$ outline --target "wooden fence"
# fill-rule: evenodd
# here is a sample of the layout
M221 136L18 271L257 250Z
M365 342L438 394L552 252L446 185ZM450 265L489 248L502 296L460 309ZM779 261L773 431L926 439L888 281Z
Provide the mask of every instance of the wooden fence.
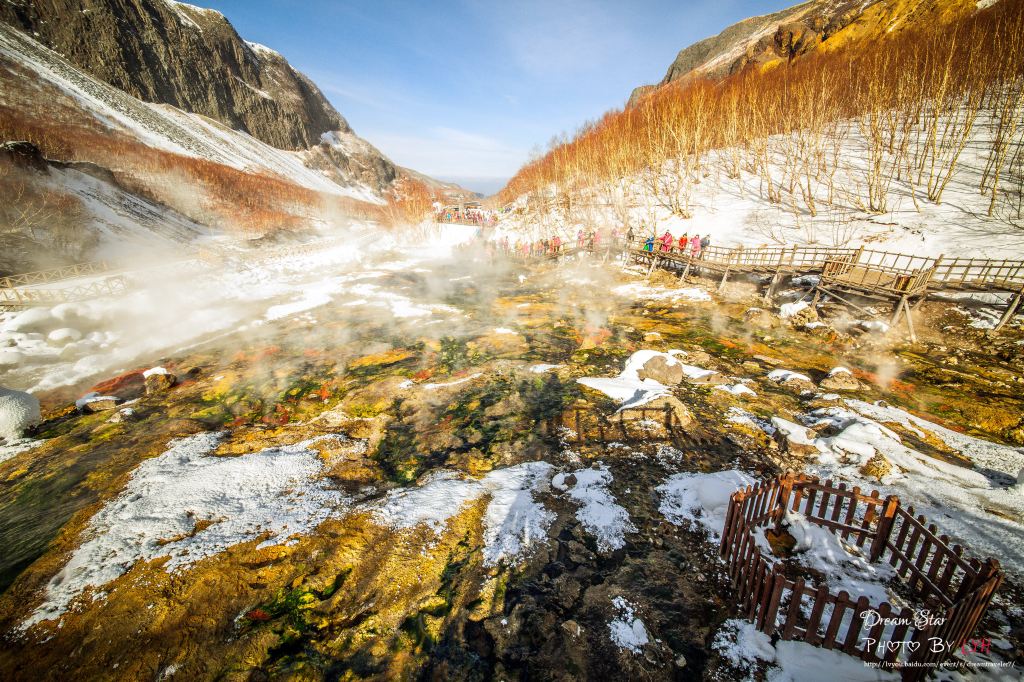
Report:
M964 644L982 617L1003 577L997 560L964 559L962 547L953 544L922 516L915 516L912 507L904 509L895 495L882 499L876 490L865 496L859 488L789 473L733 493L731 497L719 550L726 561L741 613L764 633L825 648L839 650L873 664L900 669L904 680L919 680ZM868 562L888 562L915 597L932 608L933 620L919 619L909 607L898 610L887 602L872 605L866 596L853 599L846 590L833 594L825 584L811 584L804 577L790 578L783 563L763 554L754 536L758 528L773 525L778 528L790 512L800 513L810 522L829 529L849 544L862 549ZM879 618L866 622L868 612L875 612Z

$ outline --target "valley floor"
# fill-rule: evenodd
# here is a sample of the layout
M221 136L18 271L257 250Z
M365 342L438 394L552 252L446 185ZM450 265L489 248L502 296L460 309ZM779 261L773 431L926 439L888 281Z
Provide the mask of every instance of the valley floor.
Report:
M419 238L415 246L376 242L187 276L188 287L141 288L126 298L37 314L37 343L0 380L40 395L45 421L25 440L0 450L0 677L7 679L527 679L821 679L822 671L843 679L896 679L842 654L764 637L739 618L715 541L728 495L737 486L794 469L902 496L975 556L999 558L1008 576L980 628L991 651L959 658L972 665L944 675L1018 679L1023 661L1024 496L1017 474L1024 466L1024 331L1012 325L995 337L946 302L927 302L919 313L919 344L864 328L835 309L823 309L819 320L784 318L760 301L755 285L740 281L713 295L703 280L646 274L584 257L555 264L490 259L467 231ZM891 576L794 521L790 531L807 545L790 560L829 585L900 603ZM625 406L667 409L679 428L639 418L614 437L594 430ZM59 324L86 333L60 350L49 336ZM652 376L651 359L680 374ZM96 407L73 401L91 390ZM780 302L803 294L796 283Z

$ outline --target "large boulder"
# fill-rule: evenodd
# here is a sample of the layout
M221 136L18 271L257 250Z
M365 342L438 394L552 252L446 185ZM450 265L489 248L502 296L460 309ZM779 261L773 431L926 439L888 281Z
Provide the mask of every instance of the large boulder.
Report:
M677 361L672 360L662 355L658 355L649 359L637 373L637 375L641 380L646 379L651 379L667 386L678 385L683 379L683 372L682 365Z
M28 393L5 388L0 385L0 437L8 442L12 442L21 438L25 430L41 421L40 404L36 398Z

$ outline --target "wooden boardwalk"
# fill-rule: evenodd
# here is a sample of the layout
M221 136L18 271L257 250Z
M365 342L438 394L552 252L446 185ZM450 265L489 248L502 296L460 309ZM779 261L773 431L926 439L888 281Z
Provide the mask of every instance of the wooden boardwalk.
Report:
M811 246L738 247L728 248L713 246L704 249L696 256L689 251L646 251L641 240L630 245L625 263L640 263L649 266L648 274L656 267L681 273L681 278L691 273L720 277L720 290L732 275L749 274L771 276L764 297L769 300L782 278L818 274L819 279L813 290L814 301L824 293L868 314L864 308L848 299L850 295L894 303L894 308L890 324L895 325L902 319L906 320L912 339L916 338L909 312L934 292L965 292L1009 294L1008 304L995 329L999 329L1007 323L1020 307L1024 298L1024 261L1001 259L935 258L860 248L838 248Z
M89 262L69 266L8 276L0 278L0 311L78 301L121 292L128 288L128 280L122 275L116 274L108 262Z

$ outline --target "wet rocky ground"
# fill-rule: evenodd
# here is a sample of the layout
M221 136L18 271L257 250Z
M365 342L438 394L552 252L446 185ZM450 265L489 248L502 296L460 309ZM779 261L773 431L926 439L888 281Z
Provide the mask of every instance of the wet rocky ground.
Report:
M486 263L465 259L433 267L385 271L372 279L374 286L435 310L409 315L352 298L279 319L217 342L151 362L166 367L175 380L146 382L138 371L42 396L47 418L34 435L42 444L0 464L0 632L0 677L7 679L595 679L733 679L736 674L709 645L718 626L734 614L722 567L703 530L668 523L659 511L658 487L670 474L739 468L760 476L800 467L803 459L757 429L727 420L732 407L763 419L806 403L798 388L760 379L775 367L799 370L817 384L839 363L854 368L857 387L847 395L889 402L944 425L988 440L1024 444L1024 359L1019 328L997 335L969 328L943 304L927 303L920 314L921 342L911 345L897 330L883 337L843 323L808 326L779 319L748 282L732 284L711 302L620 296L614 288L641 278L614 265ZM22 628L72 554L94 531L89 521L121 493L140 464L165 452L170 440L207 432L224 434L211 457L239 457L316 438L326 486L346 500L345 513L333 514L286 542L260 546L264 536L230 545L179 570L166 570L167 557L137 561L110 582L87 590L61 617ZM608 490L633 523L621 546L610 550L580 521L577 502L556 487L543 486L534 496L552 515L546 533L512 561L485 562L487 495L452 510L443 524L394 527L373 516L374 505L400 488L421 485L440 469L476 476L533 460L549 462L552 474L603 466L612 474ZM686 381L672 390L689 417L681 428L605 438L573 430L572 407L611 416L617 405L576 383L578 376L616 376L631 353L641 349L687 351L688 361L727 376L755 377L756 397L743 397ZM649 642L633 651L608 637L617 598L625 599L644 624ZM1010 656L1021 657L1020 589L1011 579L1002 589L1000 618L1010 618ZM75 408L72 401L90 389L125 402L91 413ZM190 533L198 537L219 519L199 519ZM679 283L656 274L652 285Z

